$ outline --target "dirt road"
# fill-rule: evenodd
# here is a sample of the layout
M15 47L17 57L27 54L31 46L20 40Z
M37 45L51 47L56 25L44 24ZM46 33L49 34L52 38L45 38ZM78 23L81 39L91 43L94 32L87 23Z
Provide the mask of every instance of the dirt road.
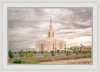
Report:
M64 60L58 61L46 62L42 62L39 64L91 64L92 63L92 59L90 58L84 58L86 59L82 58L84 59L80 59L70 60Z

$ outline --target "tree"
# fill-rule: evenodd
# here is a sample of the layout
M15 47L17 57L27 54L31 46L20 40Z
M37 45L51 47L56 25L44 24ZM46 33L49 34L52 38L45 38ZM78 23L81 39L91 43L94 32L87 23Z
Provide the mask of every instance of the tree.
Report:
M72 55L72 52L69 51L69 55Z
M57 50L58 55L59 54L59 50Z
M20 51L19 52L20 57L23 57L24 56L24 52L22 50Z
M9 58L13 58L14 57L13 54L12 50L9 50L8 54L9 56Z
M31 52L26 52L26 57L33 57L34 53L33 51L29 51Z
M17 54L17 52L14 53Z
M83 54L86 55L87 53L87 51L83 51Z
M69 51L67 51L66 54L66 56L69 55Z
M66 47L65 49L65 54L66 52Z
M54 51L51 51L51 55L54 56L55 56Z
M89 52L90 56L92 53L90 50Z
M34 54L36 54L36 51L33 51Z
M76 49L79 50L79 48Z
M79 51L74 52L76 53L77 56L79 53Z
M32 50L30 53L30 57L33 57L34 53Z
M79 48L82 49L82 47Z
M70 50L73 50L71 46Z
M73 53L75 53L75 50L73 50Z
M48 52L46 50L45 53L44 57L47 57L48 56Z
M41 53L43 54L44 52L42 49Z

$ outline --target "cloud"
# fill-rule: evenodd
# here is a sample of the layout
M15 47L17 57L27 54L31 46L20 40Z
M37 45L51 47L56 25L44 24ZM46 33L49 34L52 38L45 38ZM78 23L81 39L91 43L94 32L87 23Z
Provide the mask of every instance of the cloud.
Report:
M82 39L82 41L85 41L85 40L81 38L86 37L87 41L90 41L90 39L92 35L92 8L61 8L31 8L33 7L27 8L19 8L9 7L8 10L8 34L9 44L9 48L34 48L35 42L37 42L39 40L45 39L47 37L47 33L49 28L50 20L50 16L52 16L52 22L55 33L55 37L67 41L65 42L70 42L66 44L70 45L71 43L71 41L76 40L76 38ZM81 41L79 42L80 44L81 42ZM87 44L86 42L85 44Z

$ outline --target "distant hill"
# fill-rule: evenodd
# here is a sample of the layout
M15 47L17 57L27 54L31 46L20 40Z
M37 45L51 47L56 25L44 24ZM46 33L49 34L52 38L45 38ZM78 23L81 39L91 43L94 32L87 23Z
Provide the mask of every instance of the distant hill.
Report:
M35 51L35 48L21 48L19 49L10 49L8 50L16 51L17 52L21 50L26 51Z

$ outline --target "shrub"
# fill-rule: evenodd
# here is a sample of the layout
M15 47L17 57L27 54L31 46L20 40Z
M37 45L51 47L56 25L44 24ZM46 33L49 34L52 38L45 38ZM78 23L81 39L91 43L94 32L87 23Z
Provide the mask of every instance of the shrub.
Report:
M53 53L50 55L55 56L55 54Z
M86 55L87 53L87 51L83 51L83 54Z
M69 51L69 55L72 55L72 52Z
M75 50L73 50L73 53L75 53Z
M23 57L24 56L24 52L22 50L20 51L19 52L20 57Z
M55 55L54 51L51 51L51 55L54 56L55 56Z
M57 50L58 55L59 54L59 50Z
M12 50L9 50L8 54L9 58L13 58L13 54Z
M77 56L79 53L79 51L74 52L76 53Z
M69 55L69 51L67 51L66 54L66 56Z
M14 53L17 54L17 52Z
M71 47L70 50L73 50Z
M82 49L82 47L79 48Z
M36 54L36 51L33 51L34 54Z
M49 56L48 55L48 52L46 50L44 56L45 57Z
M34 53L33 51L29 51L31 52L26 52L26 57L33 57Z
M90 50L89 54L91 55L92 53Z
M30 53L30 57L33 57L34 53L32 50Z
M17 59L12 62L14 63L22 63L22 60L21 59Z
M54 53L53 49L51 52L52 53Z
M43 54L44 52L42 49L41 53Z

